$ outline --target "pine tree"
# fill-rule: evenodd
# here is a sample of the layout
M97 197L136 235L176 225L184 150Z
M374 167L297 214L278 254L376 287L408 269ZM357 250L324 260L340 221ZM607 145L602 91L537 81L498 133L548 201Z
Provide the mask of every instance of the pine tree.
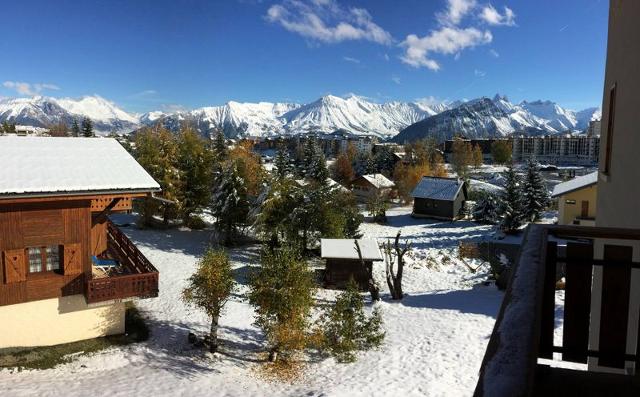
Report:
M73 137L79 137L81 132L79 127L78 122L76 118L73 118L72 126L71 128L71 132Z
M489 193L485 193L477 200L473 208L473 217L476 221L484 223L493 224L497 223L499 220L499 198L495 194Z
M218 130L215 134L213 144L213 148L216 159L216 161L221 162L227 159L228 152L226 143L224 135L222 130Z
M500 228L506 233L515 233L522 224L523 213L522 200L522 190L520 178L514 170L511 164L504 173L505 179L505 185L501 200L500 210L501 220Z
M323 151L317 143L315 138L311 137L306 143L304 149L303 175L305 179L321 184L325 184L329 174L326 164L326 160Z
M549 193L541 174L537 163L530 159L527 164L526 174L523 185L523 218L530 223L539 220L540 216L549 204Z
M196 271L187 281L187 286L183 291L182 297L186 303L191 304L204 310L211 319L209 342L209 348L211 352L216 352L218 347L218 339L217 334L219 318L225 305L234 289L235 282L231 265L227 253L221 249L216 251L209 249L198 263Z
M240 176L237 167L235 163L230 163L223 168L216 178L214 191L213 193L211 210L220 232L223 233L225 245L230 245L237 234L238 227L247 223L248 218L249 206L245 182Z
M261 266L250 278L249 302L255 307L255 325L265 332L270 361L275 362L281 356L286 360L290 358L296 353L306 348L310 341L309 327L311 310L314 304L315 281L313 272L296 251L290 248L285 248L277 250L262 252Z
M180 174L180 184L178 192L178 198L180 214L185 224L189 226L197 225L202 222L193 223L192 214L202 209L209 203L211 195L211 188L213 180L213 171L214 155L212 150L208 147L206 142L194 131L188 128L184 128L180 133L178 140L178 148L176 161L176 165Z
M85 137L94 137L93 124L90 118L86 117L82 119L82 135Z
M492 143L491 150L493 161L496 164L508 164L512 159L512 147L510 142L506 140L497 140Z
M321 318L318 325L318 333L322 335L323 347L340 362L352 362L356 360L356 352L378 347L382 344L385 334L382 328L382 317L379 308L375 308L371 316L365 315L363 299L354 280L350 279L346 290L337 297L335 304L326 309Z
M274 160L274 175L277 180L281 180L287 177L292 171L291 161L287 149L284 147L280 147L278 151Z

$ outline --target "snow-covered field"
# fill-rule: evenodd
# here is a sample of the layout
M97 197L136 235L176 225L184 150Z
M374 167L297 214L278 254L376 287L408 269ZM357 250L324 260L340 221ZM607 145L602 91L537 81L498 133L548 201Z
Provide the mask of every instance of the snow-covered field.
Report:
M0 371L0 395L5 396L245 396L363 396L379 395L454 396L470 395L474 389L480 365L503 294L494 287L483 285L484 271L473 274L457 258L457 245L460 240L485 237L492 233L492 228L464 221L452 223L417 220L410 217L410 207L388 210L389 225L383 226L365 223L362 227L365 237L376 238L381 242L402 230L402 236L412 241L413 251L405 272L405 292L409 295L401 302L389 302L382 264L375 269L383 293L382 310L387 334L384 346L379 350L362 353L356 363L338 364L333 359L313 360L307 365L304 377L293 384L266 380L259 369L263 364L262 334L253 324L253 310L242 296L246 290L245 277L251 267L258 265L259 246L235 248L232 255L240 286L221 319L221 337L224 342L220 355L210 356L186 343L188 330L207 331L208 320L203 313L187 308L180 299L180 293L197 260L209 242L209 232L173 229L166 231L122 228L161 272L160 297L137 302L151 326L152 335L148 342L109 350L90 356L81 357L72 363L41 371ZM328 301L335 297L336 291L318 290L318 301Z

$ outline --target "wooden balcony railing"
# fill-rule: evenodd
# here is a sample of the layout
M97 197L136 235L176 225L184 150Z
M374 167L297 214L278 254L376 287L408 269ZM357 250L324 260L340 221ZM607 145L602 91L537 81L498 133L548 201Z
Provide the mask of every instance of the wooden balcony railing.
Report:
M137 297L141 298L158 297L159 274L157 270L129 239L112 223L108 221L107 230L107 238L108 252L127 270L127 274L116 275L100 278L93 278L87 281L86 296L88 303L93 303Z
M591 227L531 225L527 230L522 243L519 262L512 269L512 277L494 327L481 368L475 396L595 395L640 396L640 334L638 320L640 313L640 273L636 274L640 264L634 259L640 255L640 231ZM564 274L565 282L561 343L554 343L556 328L556 285L558 273ZM582 365L583 369L566 369L556 361L562 361L574 367Z

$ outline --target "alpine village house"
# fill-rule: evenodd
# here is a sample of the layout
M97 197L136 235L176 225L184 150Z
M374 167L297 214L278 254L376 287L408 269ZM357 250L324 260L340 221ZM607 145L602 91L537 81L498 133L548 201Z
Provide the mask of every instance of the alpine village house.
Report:
M420 218L430 218L444 220L454 220L460 217L468 196L466 183L462 180L457 178L449 178L424 176L412 192L412 196L414 201L412 216Z
M158 297L158 272L129 239L108 218L109 213L131 210L132 199L149 196L160 189L157 183L115 139L99 138L0 137L3 154L0 159L0 318L3 325L0 334L0 348L48 346L125 332L125 301L133 298Z
M640 1L610 0L606 67L603 93L601 145L597 182L595 226L571 225L529 225L521 243L519 259L511 270L511 278L486 350L475 392L476 396L508 397L527 396L640 396L640 214L638 207L640 172L637 153L640 148L640 113L637 108L640 98ZM557 273L564 275L564 289L559 300L556 295ZM563 309L557 310L563 301Z

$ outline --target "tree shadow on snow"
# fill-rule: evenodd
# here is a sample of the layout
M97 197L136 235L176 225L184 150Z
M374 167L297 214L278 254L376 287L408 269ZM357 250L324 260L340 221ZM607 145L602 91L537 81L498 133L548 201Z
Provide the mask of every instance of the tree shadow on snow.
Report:
M496 318L503 296L503 294L494 288L481 285L475 285L471 290L462 290L448 291L411 295L406 295L401 302L404 306L419 308L427 308L439 310L451 310L469 314L478 314Z

